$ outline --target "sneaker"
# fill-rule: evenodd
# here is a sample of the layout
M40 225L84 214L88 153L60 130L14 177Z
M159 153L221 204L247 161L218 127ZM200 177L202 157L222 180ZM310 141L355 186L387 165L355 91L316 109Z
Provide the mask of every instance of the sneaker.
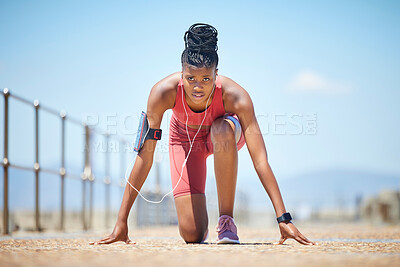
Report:
M217 231L218 235L217 244L240 244L239 239L237 233L237 229L234 220L231 216L227 215L223 215L219 217L219 222L217 227Z

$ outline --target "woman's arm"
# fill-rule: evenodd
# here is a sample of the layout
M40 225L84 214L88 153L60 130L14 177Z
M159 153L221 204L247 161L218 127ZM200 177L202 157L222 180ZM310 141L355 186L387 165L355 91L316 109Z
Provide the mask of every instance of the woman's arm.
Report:
M176 94L174 90L176 91L177 81L179 81L179 76L175 73L165 78L152 87L148 100L146 113L148 118L150 128L159 129L161 124L162 118L165 111L173 107ZM112 233L105 238L94 242L90 242L90 244L109 244L118 241L123 241L127 243L131 243L128 234L127 220L132 206L138 194L136 190L135 190L127 183L118 215L116 224ZM143 185L153 164L153 157L157 142L156 140L147 139L137 156L129 177L129 181L139 192Z
M159 129L161 124L162 118L165 111L172 108L174 106L176 94L176 88L179 81L180 72L175 73L170 75L163 79L153 86L149 95L147 106L147 112L146 112L149 123L149 127L155 129ZM154 153L156 147L157 141L149 139L144 144L137 156L136 160L129 177L129 181L136 189L140 190L143 185L152 166ZM118 216L118 221L126 223L132 206L138 194L127 182Z
M266 148L261 131L256 118L252 101L248 93L236 83L229 79L230 81L226 83L231 86L231 90L233 97L230 97L232 103L228 105L230 110L231 111L238 115L245 138L246 144L255 169L260 180L271 200L275 211L276 217L280 217L286 210L278 185L269 163ZM281 233L281 238L278 244L282 244L288 238L293 238L302 244L308 245L315 244L302 235L292 223L280 222L279 226Z
M137 154L135 162L129 177L129 182L138 190L140 190L144 183L152 166L153 162L154 152L156 147L157 141L155 140L148 139L144 144L139 153ZM162 95L157 88L153 87L150 93L146 112L148 119L150 128L159 129L161 124L162 118L166 108L163 104ZM125 189L121 205L118 216L118 220L126 223L132 206L138 194L127 182Z
M268 159L265 143L255 115L252 101L246 91L236 105L236 113L238 116L242 127L246 142L247 147L257 174L263 186L271 200L277 217L281 216L286 210L278 185L270 165Z

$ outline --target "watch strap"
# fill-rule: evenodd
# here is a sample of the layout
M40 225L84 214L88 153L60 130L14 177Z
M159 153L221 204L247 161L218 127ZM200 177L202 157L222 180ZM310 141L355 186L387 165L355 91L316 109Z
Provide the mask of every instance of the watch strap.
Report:
M285 213L281 216L277 218L277 222L279 223L281 222L285 222L287 223L291 221L292 219L292 218L289 212L287 212Z

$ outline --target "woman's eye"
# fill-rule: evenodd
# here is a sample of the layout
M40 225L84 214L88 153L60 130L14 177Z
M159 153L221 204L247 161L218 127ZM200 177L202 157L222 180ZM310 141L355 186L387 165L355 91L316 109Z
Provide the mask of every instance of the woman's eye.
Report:
M209 81L211 79L207 78L202 79L205 81Z
M188 77L188 80L192 81L193 79L193 77Z

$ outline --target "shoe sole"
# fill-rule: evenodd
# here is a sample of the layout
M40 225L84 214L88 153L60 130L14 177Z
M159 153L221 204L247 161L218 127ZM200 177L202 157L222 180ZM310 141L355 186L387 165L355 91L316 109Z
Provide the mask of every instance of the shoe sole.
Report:
M217 244L240 244L240 241L238 240L233 240L226 237L224 237L224 238L217 241Z

